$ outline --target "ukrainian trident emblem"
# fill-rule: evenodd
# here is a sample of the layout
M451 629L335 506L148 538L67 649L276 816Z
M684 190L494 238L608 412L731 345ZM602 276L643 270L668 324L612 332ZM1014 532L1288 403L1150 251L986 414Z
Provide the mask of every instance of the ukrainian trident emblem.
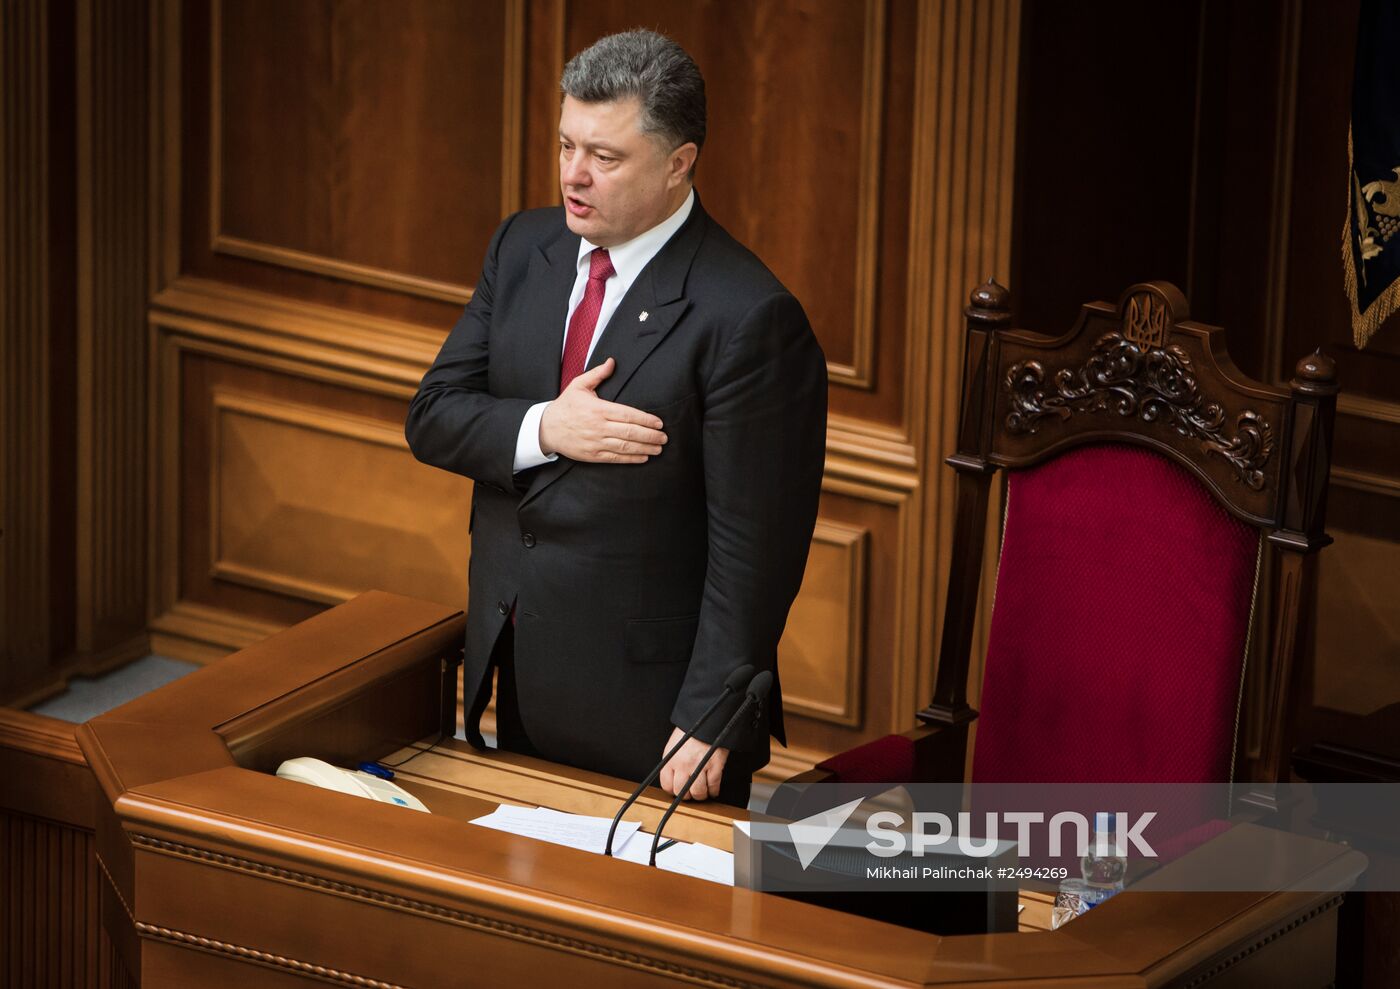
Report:
M1168 331L1168 310L1161 300L1151 293L1141 292L1130 297L1123 312L1122 336L1142 352L1165 347Z

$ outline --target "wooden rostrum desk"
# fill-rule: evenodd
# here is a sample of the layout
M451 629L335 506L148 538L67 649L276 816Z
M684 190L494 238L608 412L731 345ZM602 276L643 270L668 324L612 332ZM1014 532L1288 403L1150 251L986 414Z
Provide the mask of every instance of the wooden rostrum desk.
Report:
M1100 986L1213 985L1322 987L1331 981L1338 893L1125 894L1052 933L1045 898L1030 898L1021 933L944 938L466 824L504 801L609 816L631 787L625 782L509 754L481 753L452 739L403 767L397 779L433 811L425 814L274 778L283 759L310 754L342 766L370 757L395 762L432 743L455 716L456 665L463 629L461 613L442 606L373 591L91 721L79 731L80 742L100 785L97 838L103 885L102 917L133 982L146 987L434 987L539 985L598 986ZM733 813L721 806L685 804L667 826L667 834L729 849ZM1343 890L1356 873L1352 852L1320 864ZM666 803L655 789L633 811L652 830Z

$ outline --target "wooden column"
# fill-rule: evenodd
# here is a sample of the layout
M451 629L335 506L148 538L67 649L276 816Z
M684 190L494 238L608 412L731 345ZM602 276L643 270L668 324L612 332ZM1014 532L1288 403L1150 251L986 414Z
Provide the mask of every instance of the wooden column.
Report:
M20 0L0 10L0 151L5 166L0 171L0 314L0 676L0 702L25 705L62 688L67 676L114 666L146 652L146 479L147 53L149 46L146 0L47 2Z
M148 85L149 14L146 0L80 0L77 7L77 201L77 374L76 651L87 670L116 665L146 653L147 372L146 368Z
M44 0L15 0L0 6L0 213L0 423L0 699L32 682L51 652L50 531L49 504L52 451L50 447L50 148L48 138L49 96L49 3Z

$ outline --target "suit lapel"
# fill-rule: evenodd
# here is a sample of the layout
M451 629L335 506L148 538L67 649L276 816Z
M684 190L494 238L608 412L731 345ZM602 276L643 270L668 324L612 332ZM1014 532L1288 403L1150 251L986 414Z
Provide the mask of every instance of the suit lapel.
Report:
M598 397L626 404L625 385L651 352L668 334L691 304L684 294L685 281L708 222L697 195L690 216L685 224L641 272L614 312L597 343L587 365L590 370L612 357L616 362L614 372L597 390ZM562 457L536 471L521 503L522 507L550 484L568 472L577 461ZM560 360L554 360L556 391ZM562 330L556 340L556 348L562 351Z
M644 270L616 309L589 359L588 368L598 367L610 357L616 362L614 371L597 390L598 397L616 402L628 380L650 353L665 337L690 304L684 297L666 298L666 293L658 292L654 273Z
M527 283L531 288L528 298L522 308L518 323L520 365L525 385L524 394L542 401L557 396L561 369L561 358L569 298L576 278L579 238L566 228L551 241L537 246L531 257Z

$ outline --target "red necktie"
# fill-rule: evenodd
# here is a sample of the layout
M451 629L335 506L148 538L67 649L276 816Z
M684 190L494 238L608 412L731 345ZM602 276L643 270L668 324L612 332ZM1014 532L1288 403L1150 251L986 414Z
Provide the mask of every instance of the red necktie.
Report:
M584 370L590 346L604 299L606 280L616 274L605 248L595 248L591 254L589 274L584 294L569 322L561 365L560 392L564 390L574 378Z

